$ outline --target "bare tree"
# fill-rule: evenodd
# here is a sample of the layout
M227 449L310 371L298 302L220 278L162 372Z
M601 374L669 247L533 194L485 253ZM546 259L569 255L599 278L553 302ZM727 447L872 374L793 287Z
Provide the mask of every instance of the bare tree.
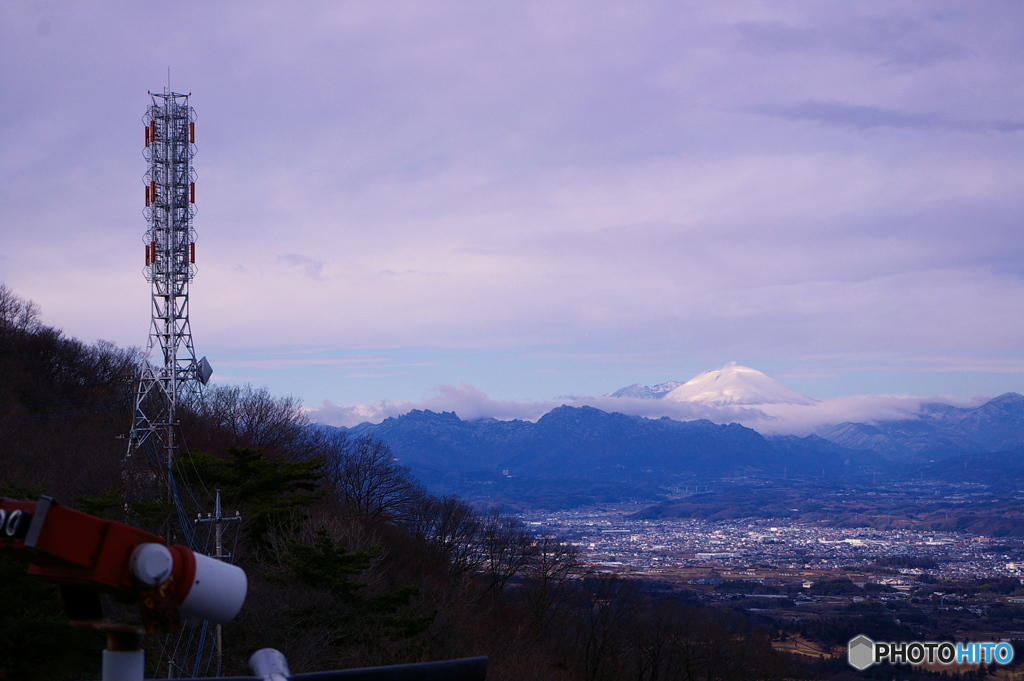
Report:
M611 575L595 575L583 579L584 588L581 594L587 601L579 611L580 617L577 628L577 653L584 678L588 681L597 681L614 678L623 661L627 629L626 625L642 602L642 597L633 582Z
M431 550L436 561L447 565L449 570L456 575L463 575L476 571L482 565L483 559L476 547L480 528L480 518L473 508L452 494L442 497L425 497L419 507L419 511L409 524L414 534L424 541Z
M24 299L16 295L4 284L0 281L0 331L6 336L10 330L29 332L37 331L41 326L39 318L39 306L31 300Z
M273 397L267 389L245 386L217 386L207 390L201 403L197 408L198 424L202 424L199 432L189 433L191 447L225 450L229 447L258 449L269 456L284 456L292 460L308 459L319 454L316 439L309 427L308 419L301 410L301 402L295 397Z
M689 678L690 669L684 663L683 655L686 650L687 642L682 639L693 613L689 612L678 600L671 598L646 599L643 607L629 627L630 649L635 678L641 681L664 681Z
M419 502L425 495L423 488L413 479L408 468L398 463L389 447L381 441L369 438L349 439L342 434L337 435L327 451L328 481L338 501L353 515L368 521L394 521L410 518L414 513Z
M479 549L484 559L485 575L488 580L488 590L496 594L501 593L508 581L518 574L528 565L535 550L533 539L517 519L495 507L484 517L479 535Z
M548 626L555 615L558 608L566 602L573 589L573 582L581 575L582 565L577 547L563 540L555 534L546 533L534 539L534 549L525 573L527 578L524 589L533 617L534 625L542 630Z

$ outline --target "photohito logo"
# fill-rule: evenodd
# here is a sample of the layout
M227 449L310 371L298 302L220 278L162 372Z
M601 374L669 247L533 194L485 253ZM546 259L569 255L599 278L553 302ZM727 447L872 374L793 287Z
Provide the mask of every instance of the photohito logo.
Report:
M939 663L945 665L964 663L974 664L991 663L1006 665L1012 662L1014 655L1014 650L1011 644L1004 642L986 642L964 643L942 642L876 642L864 635L860 635L848 642L848 663L860 672L874 664L885 662L900 664Z

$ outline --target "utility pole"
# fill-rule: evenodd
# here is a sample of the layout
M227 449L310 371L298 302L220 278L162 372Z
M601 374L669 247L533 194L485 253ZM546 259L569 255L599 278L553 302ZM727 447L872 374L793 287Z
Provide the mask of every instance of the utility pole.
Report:
M224 517L222 511L221 492L218 488L215 492L215 509L213 513L207 513L205 518L200 514L195 523L212 523L214 528L215 546L214 557L221 561L231 558L230 554L224 553L223 542L224 524L228 522L241 522L240 514L236 511L235 515L230 517ZM216 657L217 661L216 676L221 676L223 657L222 632L222 624L216 624L215 633Z

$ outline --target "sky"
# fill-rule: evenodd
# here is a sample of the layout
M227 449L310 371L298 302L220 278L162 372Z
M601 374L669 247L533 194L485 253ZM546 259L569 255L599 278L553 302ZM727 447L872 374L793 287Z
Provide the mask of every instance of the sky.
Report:
M151 90L189 93L197 118L197 275L191 287L191 323L197 353L208 356L220 383L249 383L301 399L316 419L343 426L423 407L479 416L534 418L558 403L608 405L606 394L626 385L681 381L732 362L750 366L827 405L872 404L877 413L936 397L964 403L1024 388L1024 191L1024 10L1017 0L970 3L935 0L651 2L261 2L69 2L0 3L0 282L41 306L43 322L83 341L145 346L149 323L149 286L143 277L143 118Z

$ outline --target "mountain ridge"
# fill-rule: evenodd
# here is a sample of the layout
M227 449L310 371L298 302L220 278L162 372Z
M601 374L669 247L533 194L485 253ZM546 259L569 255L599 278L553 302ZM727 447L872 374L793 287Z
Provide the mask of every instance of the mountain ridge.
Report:
M961 456L1024 448L1024 396L1008 392L973 408L959 407L941 403L923 404L920 418L878 423L842 422L807 437L763 435L737 423L717 424L705 419L678 421L668 417L652 418L605 411L594 407L558 406L535 421L483 419L463 420L456 413L413 410L403 415L345 429L351 436L372 436L389 444L398 459L427 481L463 475L514 476L549 479L583 479L619 482L643 478L654 484L666 484L686 475L797 475L808 469L831 475L848 475L863 466L921 464Z
M613 482L643 479L655 484L668 484L679 476L745 474L782 475L802 469L827 470L837 475L860 462L874 463L874 459L818 437L770 439L738 423L717 424L707 420L678 421L665 417L653 419L585 407L561 406L550 411L534 423L528 421L462 420L455 413L418 410L374 424L363 424L346 430L351 436L371 436L387 443L400 461L429 482L459 474L495 474L544 478L605 480Z
M976 407L958 407L942 403L926 403L921 405L921 416L916 419L904 419L871 424L851 422L842 422L819 431L819 435L840 445L851 449L873 451L892 461L906 462L935 460L965 454L990 453L1024 447L1024 396L1011 392L997 396Z

